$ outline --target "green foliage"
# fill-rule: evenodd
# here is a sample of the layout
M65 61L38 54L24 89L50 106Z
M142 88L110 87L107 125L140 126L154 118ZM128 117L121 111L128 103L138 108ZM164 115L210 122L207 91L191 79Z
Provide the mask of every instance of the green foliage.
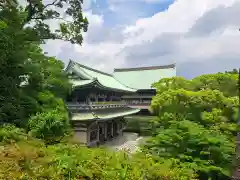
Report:
M164 114L164 112L174 113L181 117L185 117L189 120L191 120L201 124L207 127L212 127L212 126L221 128L222 126L226 126L233 127L228 130L233 132L237 129L232 129L236 123L236 118L233 117L234 108L237 108L240 100L236 97L226 98L220 91L216 90L203 90L195 92L182 89L178 90L170 90L160 94L157 94L153 99L152 104L152 108L154 112L160 114L161 118Z
M173 161L167 160L162 163L156 163L154 159L150 156L142 154L136 154L130 157L129 155L123 152L114 152L99 148L93 149L88 148L75 145L63 144L44 146L44 144L35 140L29 141L21 141L17 143L10 144L0 149L0 179L55 179L57 180L86 178L100 180L110 180L114 179L121 180L125 179L129 180L158 179L169 179L173 180L188 179L194 179L194 175L192 171L184 168L173 167Z
M234 74L238 74L239 72L239 70L238 69L234 69L231 71L224 71L227 73Z
M7 24L3 21L0 21L0 28L1 30L7 28Z
M65 98L68 94L71 88L71 84L69 82L66 74L63 69L64 69L63 63L52 57L46 57L39 46L39 40L37 37L34 42L32 41L34 36L34 30L28 27L23 28L22 24L24 21L24 16L21 9L16 8L14 4L8 4L5 6L0 8L0 23L1 21L0 35L1 39L0 44L0 90L1 88L0 97L0 123L13 123L18 126L23 127L27 127L27 122L30 116L47 109L48 110L57 109L63 113L66 114L65 106L63 102L60 98ZM42 94L47 94L49 100L41 99Z
M235 147L235 137L237 130L237 111L239 104L237 81L237 74L233 73L218 73L211 75L202 75L191 80L187 80L178 77L163 79L153 85L157 88L157 94L152 101L152 110L158 117L153 124L153 136L142 149L145 153L153 155L157 161L162 162L161 158L168 159L173 159L177 161L180 167L188 167L198 174L198 178L202 180L209 179L230 179L232 163Z
M12 15L8 13L11 11L17 11L21 17L20 24L22 29L27 29L32 35L28 40L32 41L36 41L36 38L42 41L49 39L60 39L64 40L69 41L73 43L81 44L83 40L82 33L87 31L88 25L87 19L83 16L82 11L82 0L55 0L44 2L40 0L30 0L25 2L24 7L20 6L18 1L12 2L14 1L3 0L0 5L0 17L3 19L12 19ZM49 24L57 23L59 25L53 28L52 30Z
M234 143L229 141L228 137L222 134L216 130L209 130L198 124L187 120L183 120L181 121L171 121L169 127L165 129L161 128L156 136L145 146L148 150L147 153L150 149L151 154L166 158L175 158L180 160L180 166L186 166L190 167L196 171L200 171L199 176L207 176L211 177L211 175L214 171L215 175L211 178L217 177L216 173L221 177L230 176L229 168L231 168L232 156L234 153Z
M197 77L192 80L193 88L193 90L210 89L214 90L218 90L222 92L225 96L237 96L238 94L239 89L238 88L238 74L230 73L219 73L215 74L209 75L204 75Z
M136 116L138 115L134 116L125 117L125 119L127 122L126 126L124 130L126 132L132 132L137 133L141 136L150 136L152 133L152 129L154 120L158 117L152 116Z
M49 91L58 97L65 98L69 93L71 89L71 85L64 70L64 64L60 61L56 59L53 57L46 57L38 46L34 45L32 45L30 50L29 51L29 58L27 62L25 64L25 68L27 71L26 75L25 73L27 83L23 87L25 92L31 93L33 96L37 96L38 92L41 91ZM35 91L32 90L34 89Z
M41 105L39 110L40 112L49 111L53 109L55 109L59 111L60 112L67 114L67 113L64 102L61 98L57 98L55 95L48 91L43 91L38 94L37 99L40 105Z
M56 110L51 110L53 111L48 111L40 113L38 113L34 116L31 117L28 124L28 128L30 132L31 135L38 138L43 139L48 143L53 143L58 142L68 133L69 127L69 122L67 114L61 113L60 111Z
M16 10L8 11L1 10L0 13L0 18L1 24L5 24L7 25L0 29L0 38L1 36L0 45L0 90L1 88L0 97L0 123L10 123L14 122L16 123L20 121L25 118L21 106L21 92L19 87L22 81L22 77L26 72L24 68L24 64L28 57L28 52L29 44L26 40L29 35L25 31L21 30L21 18ZM1 19L5 16L9 16L10 18Z
M202 75L191 80L187 80L182 77L180 77L164 78L153 84L153 88L154 86L157 90L158 95L159 94L166 91L171 90L183 89L193 91L197 91L209 89L213 90L217 90L221 91L224 95L225 96L237 96L239 92L238 79L238 74L236 73L218 73L216 74Z
M26 140L26 135L23 130L23 129L16 128L16 127L10 124L5 124L0 127L0 142L3 143L7 143L16 142L22 140Z
M157 94L163 93L164 92L170 89L175 90L182 88L185 89L191 89L190 82L182 77L174 77L170 78L164 78L160 80L152 85L155 89L156 87Z

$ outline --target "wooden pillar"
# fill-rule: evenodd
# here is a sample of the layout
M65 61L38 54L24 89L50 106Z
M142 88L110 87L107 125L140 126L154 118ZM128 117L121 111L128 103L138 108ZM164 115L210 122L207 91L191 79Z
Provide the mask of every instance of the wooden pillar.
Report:
M109 96L109 100L111 103L112 99L112 94L110 94Z
M87 96L86 99L86 104L90 104L90 96Z
M124 118L122 118L120 122L121 124L121 128L120 133L123 134L124 124Z
M98 96L99 95L95 94L95 102L98 102Z
M122 121L119 121L119 135L122 135Z
M116 130L117 128L117 134L119 134L119 121L118 120L116 126L117 124Z
M90 142L90 136L91 132L88 128L87 131L87 144L91 143Z
M111 135L113 138L113 122L112 120L111 127Z
M126 122L123 118L122 125L122 129L124 129L126 124Z
M99 142L99 132L100 134L99 123L97 126L97 142Z
M107 140L107 122L105 122L104 125L104 139Z

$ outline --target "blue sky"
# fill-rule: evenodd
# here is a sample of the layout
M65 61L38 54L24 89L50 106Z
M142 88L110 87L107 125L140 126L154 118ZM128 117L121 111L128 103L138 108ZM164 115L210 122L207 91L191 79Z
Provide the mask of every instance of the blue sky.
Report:
M82 46L76 45L60 41L50 41L42 48L50 54L60 59L66 64L70 59L91 67L111 73L115 68L160 65L168 64L176 62L177 66L177 75L189 78L208 73L214 73L240 67L240 33L238 30L240 26L240 0L136 0L84 0L84 14L88 17L89 23L89 27L88 32L84 34L84 42Z
M115 26L116 24L120 25L121 24L130 24L135 22L136 18L142 18L151 16L158 12L166 10L169 6L171 4L175 1L171 0L165 0L161 2L149 3L143 1L133 0L129 0L126 4L126 1L117 1L110 3L106 0L100 0L102 1L92 2L92 3L89 9L91 9L94 14L102 14L104 17L104 25L107 27ZM110 9L114 7L116 8L116 10Z

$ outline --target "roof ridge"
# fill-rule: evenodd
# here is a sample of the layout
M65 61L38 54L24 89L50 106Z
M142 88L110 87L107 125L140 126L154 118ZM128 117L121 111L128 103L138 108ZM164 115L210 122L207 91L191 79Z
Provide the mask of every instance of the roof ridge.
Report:
M86 72L82 69L80 68L81 69L80 73L79 71L76 72L80 74L80 76L84 76L85 78L94 79L94 77L93 77ZM74 67L76 64L78 66L79 64L74 61L70 60L71 66L69 67ZM78 68L79 68L79 67L78 67Z
M143 67L129 68L118 68L114 69L114 72L118 72L131 71L146 70L151 70L162 69L166 69L175 68L176 64L177 63L173 63L173 64L158 66L147 66Z
M77 62L73 61L75 63L81 67L95 72L103 74L109 76L113 77L113 75L99 70L94 69L84 65ZM73 60L69 60L71 61Z
M68 69L73 65L71 64L75 62L70 59L67 66L65 67L64 71L68 71Z

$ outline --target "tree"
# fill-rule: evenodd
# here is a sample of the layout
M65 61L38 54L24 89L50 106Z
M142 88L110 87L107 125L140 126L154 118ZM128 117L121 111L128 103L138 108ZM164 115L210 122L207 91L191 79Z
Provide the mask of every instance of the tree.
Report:
M239 70L238 69L234 69L231 71L225 71L225 73L236 74L240 73L239 72Z
M234 138L237 131L236 123L237 119L235 115L239 104L239 99L237 95L237 79L235 74L225 73L219 73L212 75L203 75L188 81L182 78L177 78L163 79L153 85L157 88L157 94L152 101L152 111L159 116L154 122L153 137L143 149L144 152L152 154L157 160L161 162L162 158L167 159L174 159L178 162L180 167L189 167L195 171L200 179L230 179L231 163L233 157L235 144Z
M157 90L157 94L160 94L170 89L177 89L181 88L190 90L191 89L191 85L190 82L192 82L185 79L182 77L173 77L171 78L165 78L161 79L157 82L152 85L152 87L156 88Z
M0 13L4 15L5 19L0 21L0 34L1 38L0 43L0 71L1 75L0 80L0 123L13 123L18 126L26 126L29 117L42 109L41 99L39 99L39 93L48 90L58 98L64 98L68 94L71 87L66 74L63 69L64 69L63 63L52 57L46 57L43 53L39 46L39 43L36 37L36 42L30 42L29 39L32 39L33 35L31 29L24 29L21 24L22 20L22 16L18 9L11 8L13 9L8 11L4 8Z
M44 91L49 91L53 93L56 97L59 97L65 99L68 94L70 93L71 89L71 85L68 79L68 77L65 71L64 70L64 66L63 62L60 61L53 57L48 57L43 54L42 49L38 46L34 45L33 44L29 50L28 60L25 64L25 68L27 73L25 75L26 79L24 80L27 82L23 87L24 91L33 95L31 96L38 96L38 93Z
M213 130L209 130L205 128L197 123L187 120L181 119L183 120L177 121L171 120L168 128L161 128L158 133L145 147L145 152L150 153L158 157L169 159L173 158L179 161L179 167L187 167L194 170L198 174L198 178L204 180L209 178L214 179L226 179L230 176L230 172L232 157L234 153L234 143L228 140L228 137L222 134L218 131ZM164 120L170 120L169 118Z
M27 40L32 41L36 41L37 37L42 42L48 39L59 39L67 41L74 43L81 44L83 40L82 33L87 31L88 25L87 19L83 16L82 11L82 6L83 0L53 0L47 4L40 0L27 0L26 5L22 6L19 5L19 1L13 0L4 0L0 5L0 16L2 20L11 19L11 15L9 12L16 9L21 17L20 25L21 23L21 28L28 30L31 34L36 36L32 36ZM51 28L49 24L57 23L57 27Z
M20 89L21 84L23 81L23 75L27 73L24 68L24 64L28 58L28 52L29 44L26 40L28 36L27 31L23 31L21 28L21 18L18 13L17 9L12 9L12 11L4 12L0 10L0 16L2 19L2 15L12 17L3 21L0 19L1 24L0 33L0 75L1 73L0 80L0 123L7 122L20 122L24 115L24 113L22 110L20 100L22 95Z
M218 73L216 74L202 75L193 79L192 82L193 90L196 91L204 89L208 89L217 90L221 91L225 96L237 96L238 94L238 74L232 73Z

